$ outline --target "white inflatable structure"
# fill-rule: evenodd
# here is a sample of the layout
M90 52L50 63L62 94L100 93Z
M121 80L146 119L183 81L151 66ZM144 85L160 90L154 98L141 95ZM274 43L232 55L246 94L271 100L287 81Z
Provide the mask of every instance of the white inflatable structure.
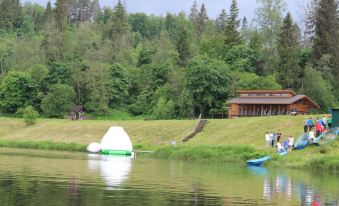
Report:
M103 137L100 143L101 144L96 143L92 143L87 147L87 151L91 153L97 153L101 151L103 154L114 155L129 155L127 156L133 155L133 148L132 143L129 136L128 135L124 130L122 127L114 126L112 126L106 133Z
M101 150L101 145L98 143L94 142L90 144L87 146L87 151L91 153L99 153Z

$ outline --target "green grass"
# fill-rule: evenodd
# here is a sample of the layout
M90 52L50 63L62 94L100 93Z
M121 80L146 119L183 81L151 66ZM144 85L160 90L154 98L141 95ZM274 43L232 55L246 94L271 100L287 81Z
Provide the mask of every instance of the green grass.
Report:
M251 146L241 145L228 145L226 146L207 146L185 147L186 146L178 147L168 147L162 148L157 150L154 155L155 157L177 159L206 161L237 162L243 162L248 159L257 158L267 155L267 152L262 151L258 151L258 150Z
M195 124L195 121L174 120L168 121L145 121L141 120L121 121L99 120L91 120L77 121L54 119L38 119L36 124L27 127L22 119L8 118L0 118L0 140L4 140L17 142L28 141L46 141L68 143L74 143L86 145L92 142L99 142L108 129L112 126L119 126L123 127L130 137L136 149L147 150L154 150L161 147L170 145L170 141L174 139L179 143L183 137L187 135L191 131Z
M33 149L50 150L54 150L73 151L79 151L83 152L87 150L86 149L87 145L83 145L75 143L64 143L60 142L44 141L16 141L0 140L0 147L11 147L20 148Z

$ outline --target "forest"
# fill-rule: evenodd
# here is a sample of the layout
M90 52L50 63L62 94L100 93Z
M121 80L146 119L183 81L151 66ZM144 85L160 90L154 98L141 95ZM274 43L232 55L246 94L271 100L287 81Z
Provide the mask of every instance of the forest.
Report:
M290 89L309 96L314 99L324 112L339 104L339 14L338 0L310 0L305 13L304 26L298 25L289 11L284 0L256 0L258 5L254 19L250 21L245 17L240 17L237 1L232 0L230 8L221 9L219 16L215 19L210 19L204 4L198 5L195 1L188 14L181 12L177 14L168 13L162 16L150 15L143 13L128 13L122 1L111 7L101 7L98 0L59 0L53 5L49 2L44 6L18 0L0 0L0 116L21 116L24 109L29 107L38 112L41 117L62 118L69 114L71 108L75 105L83 105L87 114L99 118L118 116L122 118L131 117L138 117L154 119L174 119L193 118L202 113L205 118L214 113L228 114L226 101L236 96L239 89Z

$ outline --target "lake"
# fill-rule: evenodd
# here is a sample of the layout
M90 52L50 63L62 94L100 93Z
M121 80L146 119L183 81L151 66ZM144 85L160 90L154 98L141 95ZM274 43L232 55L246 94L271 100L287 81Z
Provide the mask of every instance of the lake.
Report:
M339 176L321 173L314 173L305 171L295 170L256 168L249 168L244 165L234 164L163 160L148 158L138 155L134 159L122 157L112 157L96 155L89 155L85 153L0 148L0 205L16 205L20 206L41 205L47 206L54 205L82 205L87 206L102 205L184 205L322 205L339 206Z

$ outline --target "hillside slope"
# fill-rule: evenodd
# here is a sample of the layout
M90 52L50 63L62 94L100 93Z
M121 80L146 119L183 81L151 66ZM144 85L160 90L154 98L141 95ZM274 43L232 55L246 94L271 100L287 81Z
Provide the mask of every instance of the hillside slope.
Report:
M225 120L209 120L203 132L199 134L187 143L182 143L181 139L192 131L196 123L194 120L178 120L156 121L106 121L96 120L78 121L47 119L40 119L35 125L27 127L22 119L0 118L0 140L23 141L46 141L63 142L67 143L74 142L80 144L87 144L94 141L99 142L102 137L110 126L122 126L131 137L133 144L145 149L154 149L160 146L169 146L170 140L175 139L179 145L186 144L190 146L205 145L247 144L259 147L265 144L264 139L264 135L266 131L276 131L280 130L285 135L290 135L297 136L302 133L303 117L283 116L285 117L244 118Z

